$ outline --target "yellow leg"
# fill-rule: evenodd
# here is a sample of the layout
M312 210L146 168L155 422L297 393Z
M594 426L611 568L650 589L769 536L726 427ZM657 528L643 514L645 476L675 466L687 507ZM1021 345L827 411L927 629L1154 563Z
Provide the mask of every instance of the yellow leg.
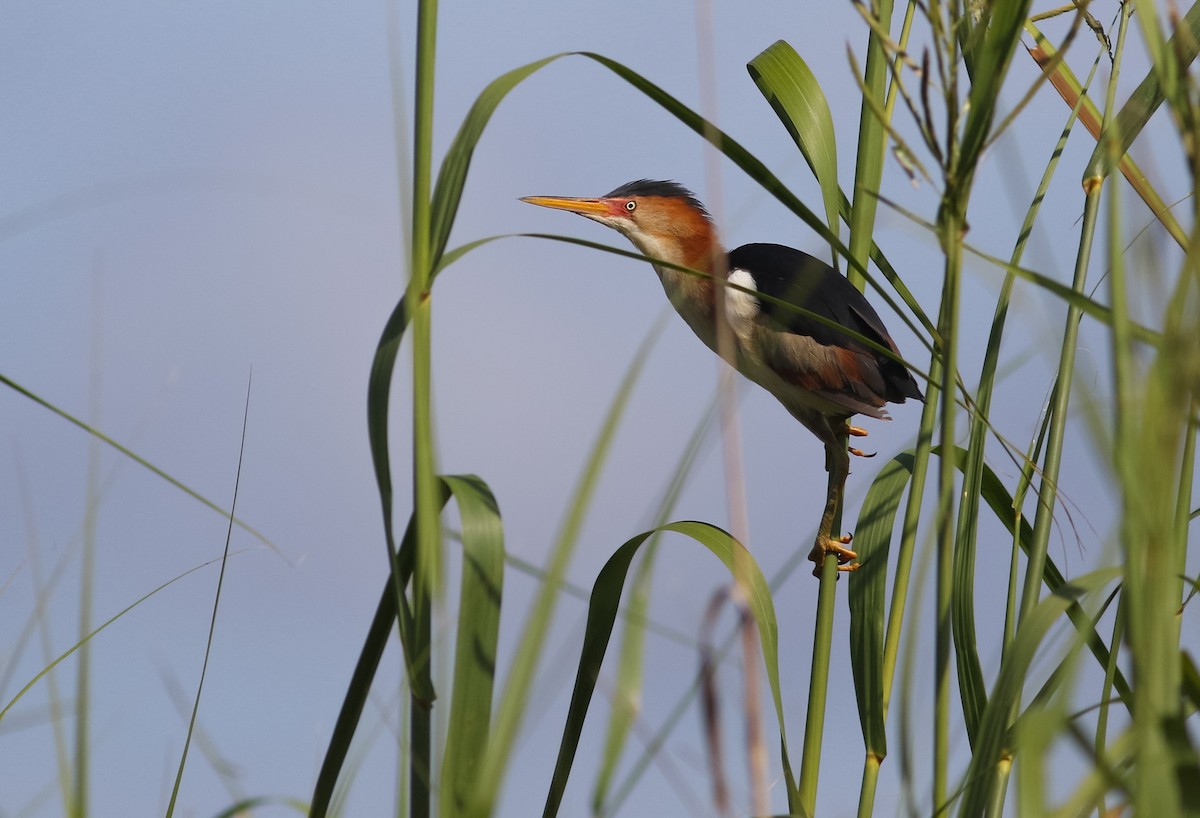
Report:
M826 505L818 530L816 541L808 559L814 563L814 575L819 576L827 555L832 554L837 558L839 571L853 571L858 569L857 553L845 546L853 540L851 535L832 538L833 521L840 506L845 484L849 471L849 459L846 446L846 435L838 435L834 442L826 445L826 465L829 476Z

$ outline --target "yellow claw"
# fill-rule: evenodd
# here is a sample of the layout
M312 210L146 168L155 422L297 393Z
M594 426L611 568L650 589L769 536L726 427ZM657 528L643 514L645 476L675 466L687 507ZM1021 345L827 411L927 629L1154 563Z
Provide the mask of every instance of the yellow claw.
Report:
M860 568L861 564L857 562L858 554L845 546L853 540L852 535L848 534L838 538L831 538L819 539L810 553L809 560L814 562L813 576L819 576L827 555L832 554L836 556L838 563L838 572L854 572Z

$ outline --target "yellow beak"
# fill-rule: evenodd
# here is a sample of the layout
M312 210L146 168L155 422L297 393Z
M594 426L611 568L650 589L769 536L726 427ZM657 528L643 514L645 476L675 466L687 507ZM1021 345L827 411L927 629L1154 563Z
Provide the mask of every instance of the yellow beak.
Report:
M608 205L604 200L592 198L579 198L538 196L522 197L520 201L539 206L556 209L564 210L586 216L595 216L606 215L611 211Z

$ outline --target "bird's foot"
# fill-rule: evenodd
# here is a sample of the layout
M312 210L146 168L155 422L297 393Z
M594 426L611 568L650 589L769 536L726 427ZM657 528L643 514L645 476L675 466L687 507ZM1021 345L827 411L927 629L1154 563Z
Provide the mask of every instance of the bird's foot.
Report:
M857 561L858 554L845 546L852 541L853 536L848 534L838 538L819 537L808 557L814 564L813 576L820 576L826 557L831 554L837 558L839 572L854 572L861 566Z
M866 429L847 424L847 432L850 436L861 437L868 436L868 432Z
M877 452L866 453L859 449L852 447L848 447L848 451L853 455L865 458L872 458L876 456Z

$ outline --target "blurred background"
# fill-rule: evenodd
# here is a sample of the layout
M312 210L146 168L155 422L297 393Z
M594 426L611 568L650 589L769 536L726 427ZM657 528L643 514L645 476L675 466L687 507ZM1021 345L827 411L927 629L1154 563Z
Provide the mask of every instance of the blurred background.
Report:
M213 815L243 796L308 797L386 572L381 516L365 431L366 379L379 335L404 286L415 4L258 2L10 4L0 31L0 375L97 428L225 509L232 502L247 385L253 373L237 514L275 544L275 550L236 528L179 815ZM648 265L564 244L512 237L473 251L439 277L434 296L434 387L440 471L479 473L497 494L511 554L540 566L617 385L649 330L670 309ZM221 556L227 519L12 388L1 388L0 409L0 707L78 638L86 574L93 628L166 581ZM435 163L481 88L504 71L559 51L594 50L628 65L720 124L816 209L820 194L793 143L746 73L745 62L782 37L807 60L827 93L840 138L843 188L850 190L860 100L846 50L861 54L867 30L850 3L575 3L517 0L501 4L441 3L439 23ZM711 206L728 244L780 241L828 258L828 245L726 162L709 173L703 142L612 73L577 56L552 63L520 86L500 106L476 154L450 246L498 233L549 232L616 244L603 227L519 203L524 194L596 196L637 177L677 179ZM219 566L210 564L150 597L91 640L89 680L91 813L96 816L161 814L169 797L203 656ZM741 389L740 420L751 549L767 575L785 574L776 592L789 737L800 743L817 583L797 561L809 550L826 483L821 446L761 390ZM609 459L569 579L585 589L620 543L646 529L684 448L714 396L719 362L673 317L649 357ZM0 724L0 815L61 815L60 758L70 751L78 653L38 683ZM1107 345L1084 326L1060 517L1050 555L1069 575L1103 559L1112 542L1113 500L1108 468L1089 441L1103 429L1083 397L1108 391ZM969 243L1005 259L1067 109L1048 89L1040 92L982 166ZM551 773L587 608L564 595L502 803L505 816L539 812ZM1050 391L1065 306L1037 288L1019 286L1005 361L1007 383L994 410L998 432L1027 450ZM710 807L698 712L687 715L628 794L623 814L705 814ZM818 813L852 815L863 749L850 680L842 588ZM359 735L364 756L345 814L380 815L392 808L396 780L399 650L392 651ZM723 566L687 541L664 545L650 617L694 639L710 596L729 580ZM1080 129L1070 143L1024 265L1068 282L1082 200L1076 181L1093 146ZM650 634L643 710L622 775L695 678L696 647ZM884 206L875 237L930 315L940 299L941 256L929 231ZM721 447L712 432L673 516L729 526ZM853 463L845 528L879 466L913 441L919 406L895 406L892 423L870 422L865 447L880 457ZM980 329L967 337L960 369L972 384L1004 270L970 258L962 310ZM1157 316L1175 258L1154 226L1129 251L1141 263L1145 315ZM585 813L612 679L604 677L562 812ZM392 430L398 518L409 514L405 354L400 355ZM934 218L939 192L893 164L885 170L883 196L924 219ZM509 571L500 651L502 668L513 647L535 578ZM1181 166L1175 152L1134 151L1167 199ZM877 295L870 295L907 358L924 369L929 354ZM1008 570L1009 538L993 519L995 541L981 543L980 576ZM900 770L885 764L879 801L900 797ZM1035 64L1018 52L1012 88L1036 81ZM998 449L990 465L1011 485L1019 468ZM1084 75L1097 46L1084 32L1075 69ZM915 696L914 724L927 724L931 696ZM906 737L918 759L932 732L922 727ZM735 661L722 677L731 700L742 681ZM1126 211L1131 234L1151 218L1135 204ZM911 666L915 689L932 679L929 661ZM930 600L931 564L918 555L918 569ZM731 715L726 726L736 748L742 728ZM295 814L278 802L254 814ZM1126 65L1130 87L1145 69ZM929 771L913 770L920 793Z

